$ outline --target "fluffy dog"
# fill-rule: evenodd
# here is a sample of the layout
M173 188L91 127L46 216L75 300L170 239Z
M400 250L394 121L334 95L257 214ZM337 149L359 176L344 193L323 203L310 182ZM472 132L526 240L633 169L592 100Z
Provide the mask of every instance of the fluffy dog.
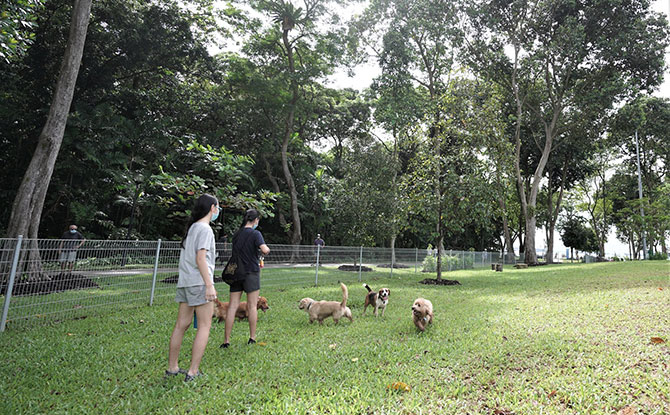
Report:
M229 302L220 302L218 299L214 300L215 304L213 317L218 318L218 322L225 320L228 310L229 306ZM240 320L248 318L247 303L246 301L240 303L236 311L235 317ZM266 298L261 296L258 300L257 305L257 309L264 312L269 309L268 302Z
M427 325L432 323L433 317L433 307L432 303L428 300L423 298L419 298L414 301L412 308L412 315L414 323L420 331L424 331Z
M332 301L316 301L310 298L304 298L300 300L298 307L299 309L304 310L309 314L309 319L310 323L316 320L322 325L325 318L332 316L336 324L342 317L346 317L351 321L353 321L351 310L346 305L348 297L348 290L345 284L340 283L343 294L343 298L342 302Z
M377 317L378 309L382 309L382 317L384 316L385 310L390 294L390 290L387 288L381 288L378 292L374 292L366 283L362 285L367 289L368 293L365 298L365 301L363 315L370 304L374 307L374 315Z

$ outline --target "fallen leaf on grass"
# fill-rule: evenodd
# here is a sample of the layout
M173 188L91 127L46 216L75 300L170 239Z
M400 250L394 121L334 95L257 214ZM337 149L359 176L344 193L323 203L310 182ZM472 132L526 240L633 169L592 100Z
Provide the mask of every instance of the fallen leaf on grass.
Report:
M663 291L663 288L661 287L657 288L661 291Z
M403 382L395 382L387 386L387 389L397 390L407 392L411 391L411 390L410 386Z
M72 309L80 309L84 307L81 305L76 305L72 307L74 308Z
M332 351L333 350L337 347L337 344L335 343L332 344L330 344L329 347Z
M259 342L258 345L261 346L265 346L268 344L265 342Z
M549 398L551 398L555 396L557 392L556 390L552 390L547 396Z
M633 415L637 413L637 412L634 407L629 406L625 406L616 413L616 415Z
M71 333L67 333L67 336L72 336L75 334Z
M514 413L513 411L506 409L495 409L494 412L495 415L513 415Z
M352 358L351 360L352 362L356 362L360 359L358 358Z
M665 343L665 340L659 337L651 337L651 343L654 344L660 344Z

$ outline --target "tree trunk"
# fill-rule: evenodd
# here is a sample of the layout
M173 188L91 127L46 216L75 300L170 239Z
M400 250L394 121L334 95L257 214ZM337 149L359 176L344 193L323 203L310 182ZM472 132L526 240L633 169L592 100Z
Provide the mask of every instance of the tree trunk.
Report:
M298 101L299 95L298 85L293 78L291 84L292 97L289 103L289 111L286 118L284 138L281 149L282 168L289 191L291 202L292 232L291 239L291 244L296 246L300 244L301 240L301 229L300 216L297 197L297 190L288 163L288 146L293 133L293 129L296 105ZM292 47L288 39L288 29L283 30L282 37L287 56L289 68L289 72L292 78L295 74L295 67Z
M272 174L271 167L268 161L264 158L266 174L272 185L274 193L281 193L279 185L276 179ZM284 214L282 210L279 206L279 204L276 204L276 209L280 225L282 229L286 229L287 222Z
M397 236L396 234L392 235L390 243L391 251L391 264L392 266L396 264L395 248L395 244Z
M8 237L23 235L29 238L37 238L40 221L46 194L53 172L56 160L62 141L71 104L84 46L89 19L92 0L76 0L73 9L68 43L64 56L54 94L47 119L39 137L36 149L15 198L8 226Z
M37 238L46 195L54 169L55 164L62 142L83 52L89 20L92 0L76 0L73 7L68 42L46 122L39 136L37 146L14 200L8 226L7 237L14 238L21 234L30 239ZM41 257L36 243L30 243L27 262L22 259L21 264L27 264L29 279L42 278Z

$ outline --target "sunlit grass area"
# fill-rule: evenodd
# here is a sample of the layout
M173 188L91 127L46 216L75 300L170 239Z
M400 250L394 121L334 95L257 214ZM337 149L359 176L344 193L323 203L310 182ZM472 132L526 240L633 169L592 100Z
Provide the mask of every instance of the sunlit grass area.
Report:
M362 316L365 290L358 281L358 275L326 268L319 271L319 286L315 288L313 267L301 274L287 270L264 269L262 294L268 298L271 309L259 317L257 345L247 346L248 326L244 321L234 325L231 349L220 349L224 326L215 324L201 368L206 376L187 384L180 378L164 380L168 340L178 309L171 299L175 286L163 287L157 305L96 311L95 307L81 312L84 318L0 333L0 355L2 362L0 413L105 413L412 414L614 414L627 407L639 414L670 414L670 264L661 261L640 263L567 264L495 273L489 270L455 271L443 277L461 281L461 286L425 286L417 282L429 275L405 271L362 273L362 279L376 289L386 285L392 291L385 317ZM340 300L339 279L348 284L354 323L328 321L322 326L309 324L307 314L296 307L300 297ZM410 305L419 296L430 299L435 307L435 323L421 334L411 322ZM194 330L187 331L180 365L187 367ZM407 384L410 391L389 389L395 381ZM224 298L227 286L218 284L219 295Z

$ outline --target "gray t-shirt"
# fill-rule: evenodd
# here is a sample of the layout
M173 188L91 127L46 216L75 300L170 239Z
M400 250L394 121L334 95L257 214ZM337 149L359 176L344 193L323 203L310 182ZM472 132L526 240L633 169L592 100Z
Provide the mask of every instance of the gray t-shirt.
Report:
M213 279L215 264L215 241L213 232L210 226L201 222L195 222L190 228L183 248L180 253L179 268L178 288L184 287L201 286L205 284L198 268L196 261L197 252L202 249L206 249L206 260L209 271L209 278L213 284Z

